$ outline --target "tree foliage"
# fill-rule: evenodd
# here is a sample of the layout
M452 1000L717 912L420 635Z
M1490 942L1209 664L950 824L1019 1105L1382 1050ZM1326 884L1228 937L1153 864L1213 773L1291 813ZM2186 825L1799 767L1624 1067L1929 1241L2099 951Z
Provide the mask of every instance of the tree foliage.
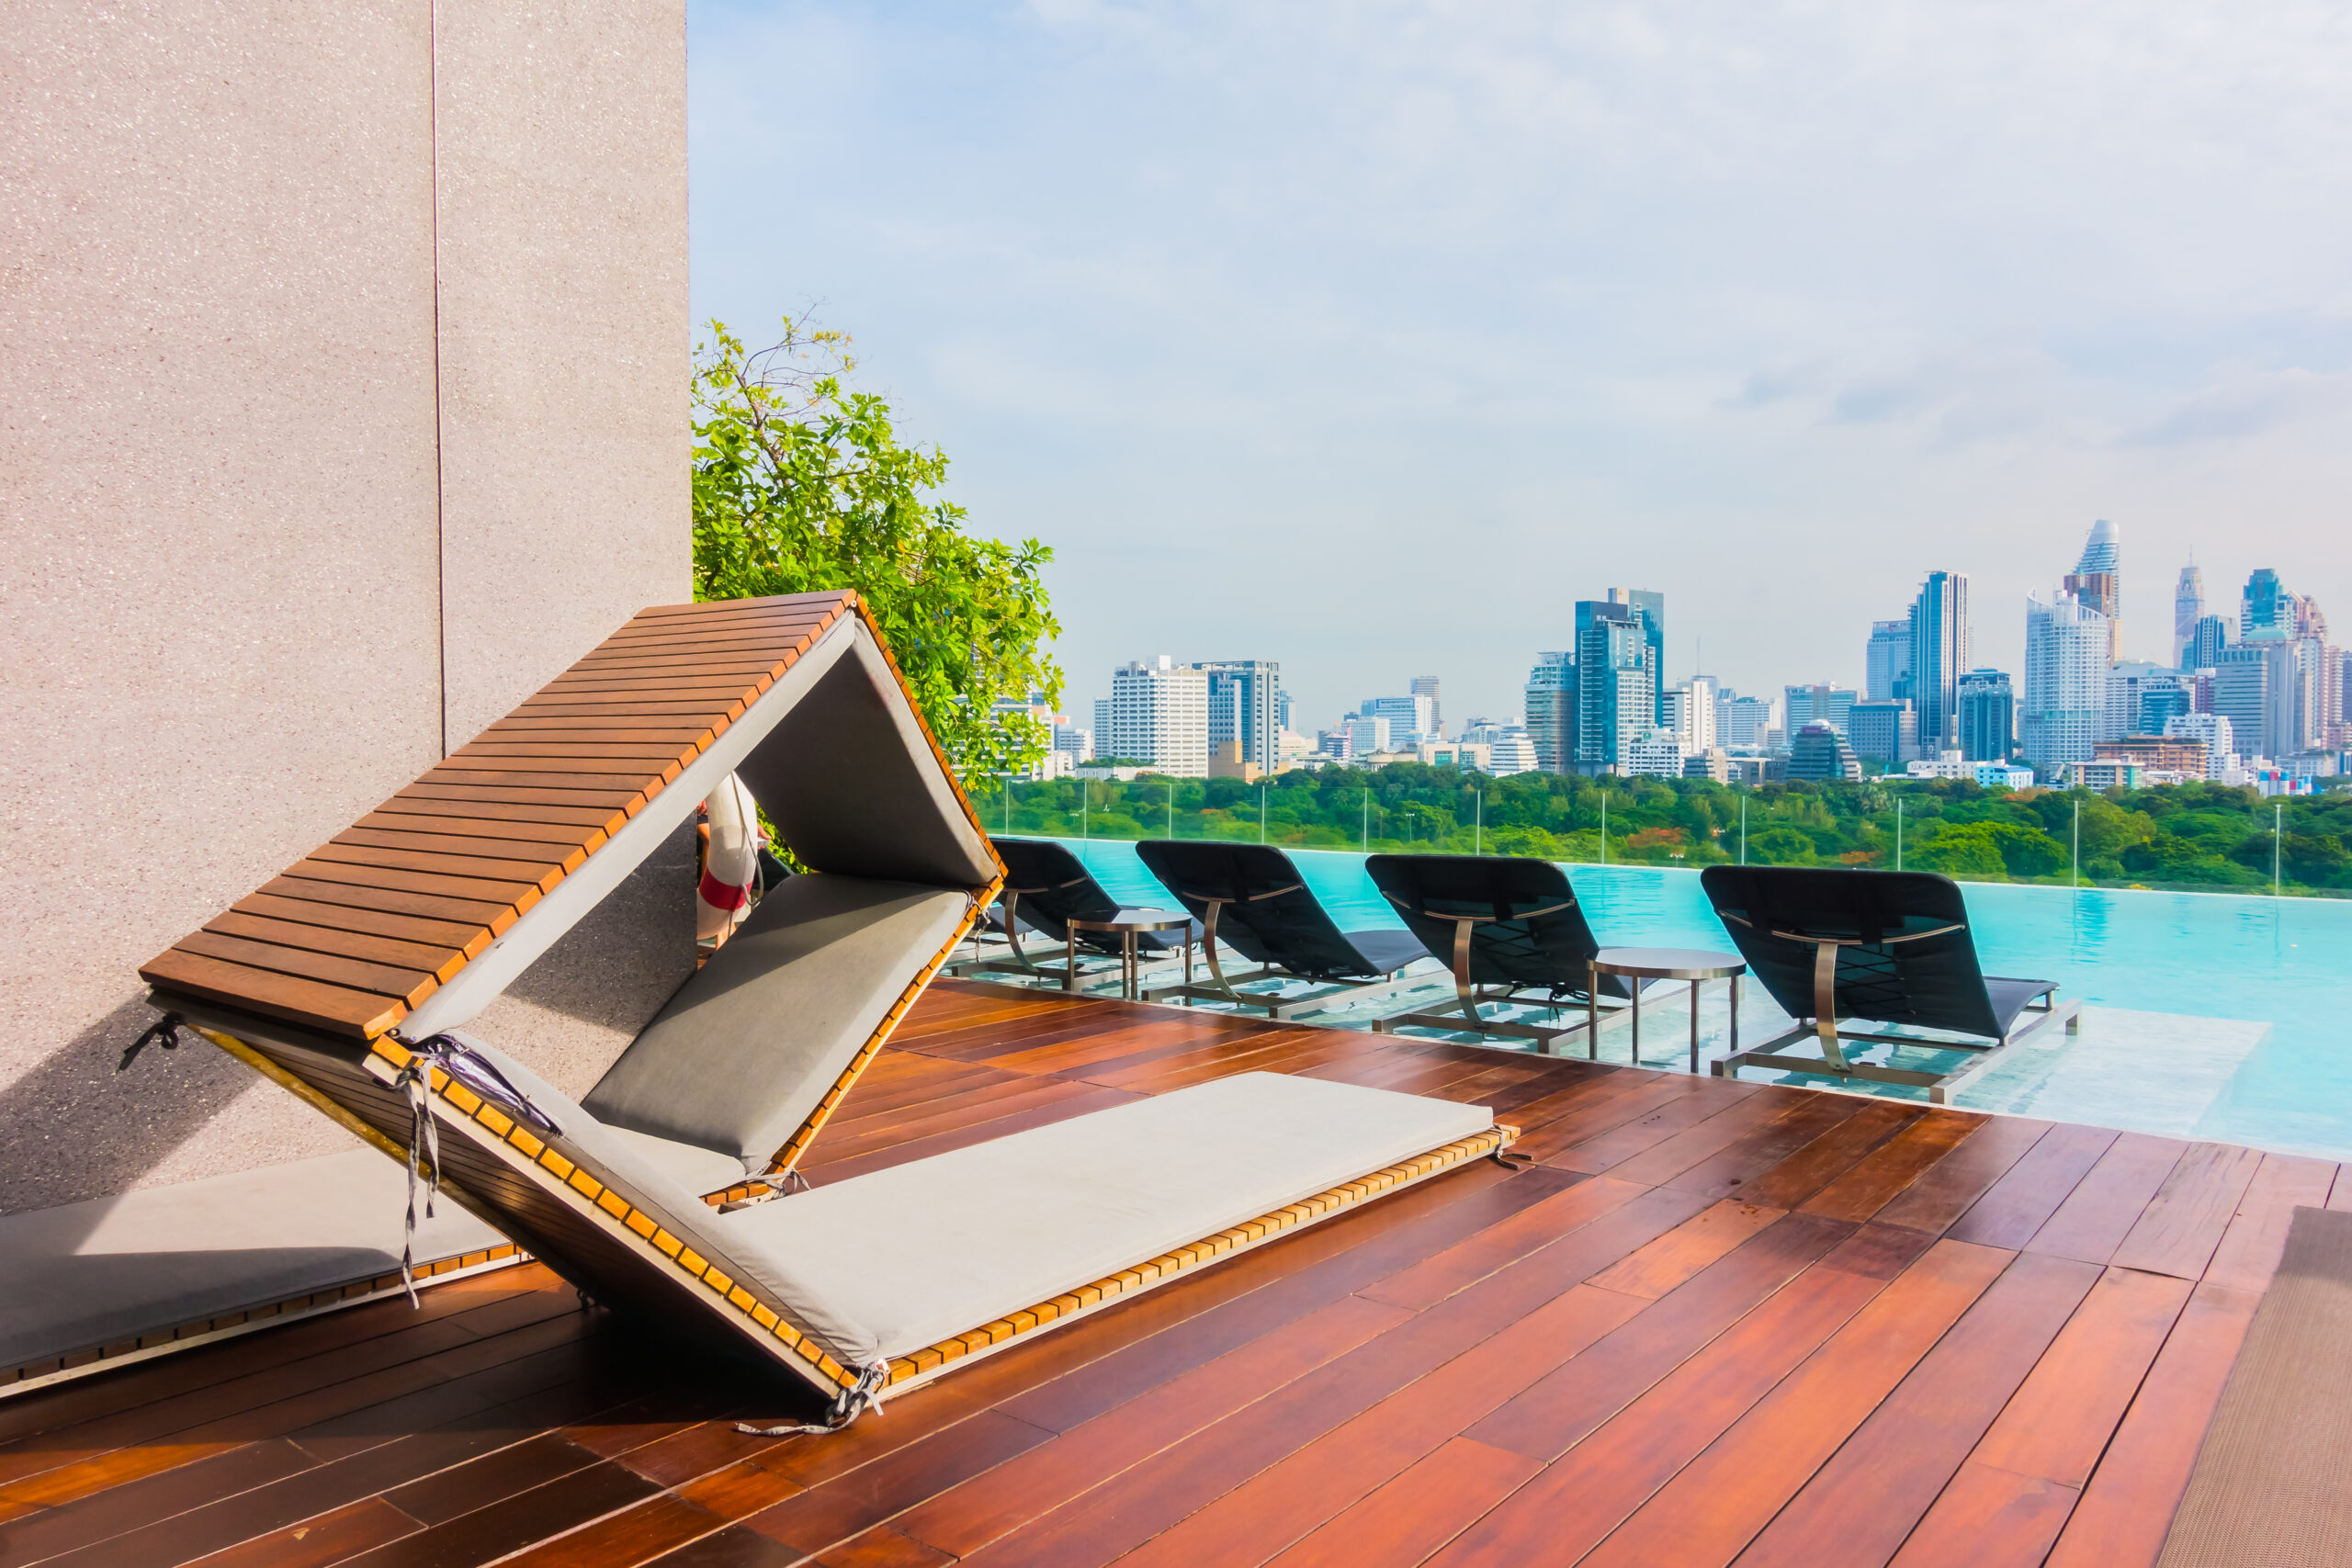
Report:
M781 343L752 352L719 321L710 322L711 343L697 346L694 389L693 501L695 586L697 600L718 600L850 588L866 600L949 762L966 778L1013 770L1044 755L1051 738L1024 714L1000 718L992 710L998 699L1040 694L1048 706L1059 704L1063 675L1041 646L1058 632L1039 572L1053 553L1033 538L1014 546L966 532L966 509L939 497L948 461L939 450L900 441L884 400L846 387L854 367L842 333L815 329L807 318L786 318Z
M2246 790L2203 784L2120 792L1984 789L1968 781L1771 784L1751 790L1702 779L1590 778L1529 773L1502 778L1403 762L1369 773L1340 767L1287 773L1259 784L1232 779L1057 780L983 792L976 803L992 830L1116 839L1176 837L1257 840L1299 848L1501 853L1590 863L1605 857L1612 863L1695 867L1740 860L1743 818L1748 863L1863 866L1938 871L1962 880L2072 884L2075 815L2081 813L2082 883L2225 890L2270 888L2274 820L2285 829L2277 849L2284 889L2352 897L2352 790L2272 803Z

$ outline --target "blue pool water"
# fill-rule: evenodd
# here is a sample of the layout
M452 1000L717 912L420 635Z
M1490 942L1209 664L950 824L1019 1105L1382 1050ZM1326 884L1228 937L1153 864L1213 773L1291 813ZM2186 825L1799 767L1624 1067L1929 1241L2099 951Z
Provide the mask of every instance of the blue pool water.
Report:
M2068 995L2098 1007L2267 1022L2272 1029L2197 1125L2199 1137L2352 1158L2352 901L1968 884L1964 890L1986 971L2058 980ZM1586 865L1567 866L1599 940L1609 945L1679 945L1729 950L1731 942L1703 897L1696 871ZM1292 852L1308 885L1343 927L1397 926L1397 920L1363 874L1360 853ZM1165 906L1170 899L1125 840L1065 840L1109 893L1129 904Z

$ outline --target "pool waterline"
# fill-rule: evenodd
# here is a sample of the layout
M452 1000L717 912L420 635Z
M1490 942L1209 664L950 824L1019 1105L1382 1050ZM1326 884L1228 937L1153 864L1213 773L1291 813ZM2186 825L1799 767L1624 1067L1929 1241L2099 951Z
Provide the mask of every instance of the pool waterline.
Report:
M2197 1137L2337 1158L2352 1156L2352 900L1971 883L1962 885L1982 963L1987 972L2057 980L2066 995L2093 1006L2268 1023L2271 1030L2198 1122ZM1697 870L1583 863L1566 865L1598 938L1607 944L1731 948L1730 940L1702 896ZM1363 872L1363 853L1291 850L1309 887L1344 929L1402 926ZM1166 907L1171 898L1135 854L1132 840L1062 840L1108 892L1125 903Z

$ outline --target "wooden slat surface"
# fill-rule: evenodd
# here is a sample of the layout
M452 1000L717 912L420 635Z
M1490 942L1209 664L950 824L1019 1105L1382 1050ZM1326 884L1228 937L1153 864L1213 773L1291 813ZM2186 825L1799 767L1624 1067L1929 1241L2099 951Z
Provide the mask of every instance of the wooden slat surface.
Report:
M376 1303L0 1404L0 1564L1216 1564L1606 1563L2147 1565L2154 1562L2236 1346L2273 1270L2291 1208L2351 1190L2331 1163L1858 1099L946 981L918 1004L805 1167L823 1182L1270 1062L1328 1077L1512 1104L1536 1168L1478 1164L1211 1269L971 1366L831 1438L759 1438L734 1426L800 1414L787 1393L652 1343L534 1267L425 1290L424 1312Z
M390 1029L568 876L693 761L856 602L849 594L649 608L496 724L239 905L140 970L149 982L335 1033L368 1038ZM304 919L304 908L345 911Z

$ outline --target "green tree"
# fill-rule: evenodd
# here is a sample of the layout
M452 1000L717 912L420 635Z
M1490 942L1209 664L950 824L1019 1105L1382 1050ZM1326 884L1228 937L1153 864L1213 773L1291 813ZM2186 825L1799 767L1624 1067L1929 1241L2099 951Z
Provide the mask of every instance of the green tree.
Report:
M1009 772L1043 756L1051 738L1024 714L1000 720L996 701L1039 692L1049 705L1060 701L1063 675L1041 646L1059 631L1039 574L1052 552L1032 538L1014 546L967 533L965 509L938 497L948 462L939 450L900 442L882 399L844 387L854 367L845 336L786 317L783 341L755 353L714 320L710 344L697 346L694 389L693 502L695 584L697 600L719 600L846 588L857 591L876 617L923 714L952 763L965 777Z

